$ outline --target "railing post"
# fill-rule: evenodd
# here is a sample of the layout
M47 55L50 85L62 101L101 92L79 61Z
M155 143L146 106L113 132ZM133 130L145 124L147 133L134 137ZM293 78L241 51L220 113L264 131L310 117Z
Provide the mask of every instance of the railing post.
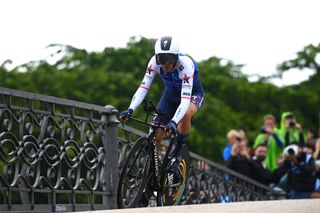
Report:
M102 120L104 123L104 133L102 137L102 140L106 155L105 158L105 165L104 174L102 174L102 181L105 181L106 191L111 194L103 197L103 205L107 205L108 209L113 209L117 208L117 188L119 179L118 164L118 126L119 122L116 116L118 111L111 106L106 106L106 108L110 108L110 113L106 113L102 114Z

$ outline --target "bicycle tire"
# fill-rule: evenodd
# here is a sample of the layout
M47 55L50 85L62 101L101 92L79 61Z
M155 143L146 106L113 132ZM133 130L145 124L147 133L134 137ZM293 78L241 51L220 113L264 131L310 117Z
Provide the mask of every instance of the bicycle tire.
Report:
M188 148L185 144L182 148L182 150L181 159L179 167L182 175L183 180L181 185L176 187L171 188L166 184L169 182L168 177L168 173L164 171L161 175L160 180L160 186L157 195L157 205L160 206L172 206L179 205L180 202L186 190L189 178L190 166L190 159L189 150ZM168 161L169 163L168 159L164 159L164 163L163 168L166 168Z
M118 208L129 208L138 207L139 201L141 197L143 191L147 184L148 174L150 170L151 161L150 154L152 148L146 137L141 137L135 142L128 155L124 165L121 172L119 180L118 189L117 200ZM130 179L135 178L136 183ZM139 157L140 153L141 155L142 158ZM137 165L139 167L133 167ZM134 185L128 185L132 183Z

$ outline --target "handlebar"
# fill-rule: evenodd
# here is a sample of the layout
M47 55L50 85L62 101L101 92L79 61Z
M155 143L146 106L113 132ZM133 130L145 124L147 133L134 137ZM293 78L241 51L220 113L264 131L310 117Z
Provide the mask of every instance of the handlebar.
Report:
M166 114L163 112L159 112L154 105L150 100L145 99L143 100L144 106L144 110L146 113L146 117L144 121L133 117L130 117L129 120L132 120L139 123L144 124L153 128L160 128L164 130L165 130L166 127L167 126L159 124L161 123L160 120L158 124L153 124L148 122L148 119L149 115L153 115L153 116L158 115L162 115Z
M166 127L165 125L161 125L159 122L159 124L155 124L149 123L145 121L132 117L130 117L129 120L132 120L136 122L141 123L154 128L160 128L164 130Z
M129 120L132 120L136 122L144 124L154 129L156 129L161 128L159 129L165 130L166 128L166 126L165 125L161 125L159 121L159 124L155 124L149 123L146 121L141 120L133 117L130 117ZM166 131L165 135L171 138L177 137L176 136L177 133L173 133L170 131Z

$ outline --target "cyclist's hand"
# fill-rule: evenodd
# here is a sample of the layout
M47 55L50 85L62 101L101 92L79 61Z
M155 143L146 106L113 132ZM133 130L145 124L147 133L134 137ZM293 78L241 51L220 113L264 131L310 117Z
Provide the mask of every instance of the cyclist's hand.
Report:
M165 131L167 131L173 134L175 134L176 133L177 125L175 122L176 121L170 120L168 124L166 126Z
M125 121L129 119L131 116L133 112L133 110L129 108L129 109L120 113L120 119Z

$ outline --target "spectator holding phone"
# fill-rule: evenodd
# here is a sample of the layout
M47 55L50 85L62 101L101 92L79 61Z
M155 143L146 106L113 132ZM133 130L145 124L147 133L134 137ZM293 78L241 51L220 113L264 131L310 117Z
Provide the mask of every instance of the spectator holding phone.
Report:
M299 143L300 147L304 147L305 143L305 141L301 124L298 122L297 121L293 113L291 112L284 112L282 115L281 119L280 132L281 139L285 142L285 146L287 146L294 142Z
M223 154L223 160L225 161L229 160L228 159L231 155L232 148L233 144L234 144L241 138L240 133L236 130L233 129L231 130L227 133L227 138L228 144L224 147Z
M256 149L258 145L263 144L267 147L267 153L264 162L266 166L270 171L274 171L277 167L277 161L280 156L282 153L284 147L284 143L280 138L279 131L276 127L276 121L274 116L270 114L269 114L265 116L264 117L263 121L264 123L262 127L261 126L260 132L256 138L254 144L254 149Z
M231 148L231 152L229 157L226 162L226 166L231 169L239 173L247 176L251 178L254 178L254 171L252 168L252 161L250 158L249 151L246 145L246 144L245 140L238 135L235 139L235 140Z

